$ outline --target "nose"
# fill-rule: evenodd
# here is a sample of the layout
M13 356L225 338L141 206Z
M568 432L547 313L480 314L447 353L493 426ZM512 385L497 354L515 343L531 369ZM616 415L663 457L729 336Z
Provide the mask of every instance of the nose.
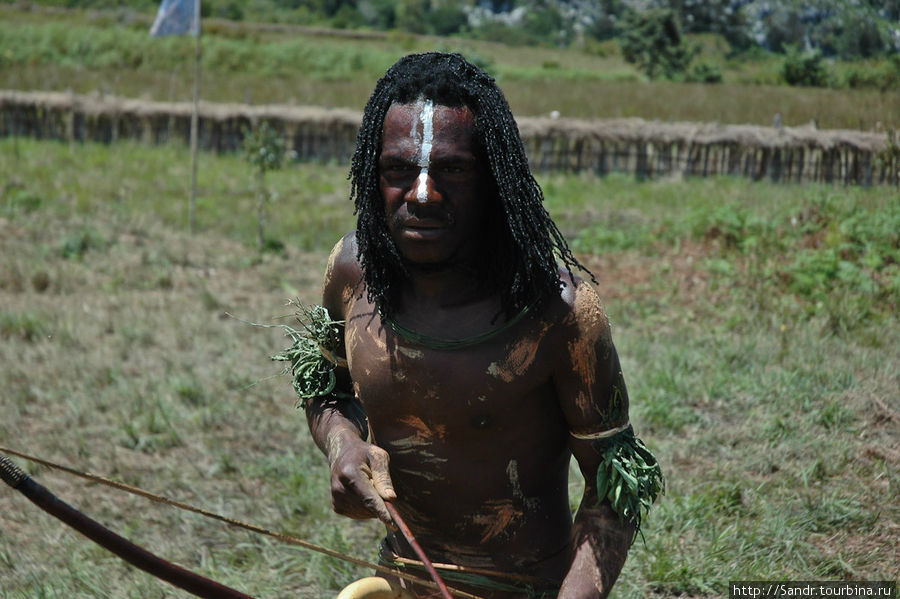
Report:
M422 166L418 176L414 181L404 198L406 202L421 204L437 203L442 202L442 196L436 187L434 179L430 174L427 166Z

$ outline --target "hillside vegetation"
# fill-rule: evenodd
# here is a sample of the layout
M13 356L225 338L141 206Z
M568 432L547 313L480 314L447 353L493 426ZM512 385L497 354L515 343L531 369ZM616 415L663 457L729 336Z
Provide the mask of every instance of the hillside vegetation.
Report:
M497 77L517 115L543 115L557 110L564 116L587 118L634 117L668 120L712 121L771 125L778 114L785 126L805 125L813 121L821 128L888 129L900 124L900 89L872 87L795 87L783 85L783 59L772 54L759 57L730 56L728 43L720 36L706 33L695 39L704 49L697 55L707 66L715 65L722 76L721 84L648 79L637 66L625 61L615 40L592 47L517 46L457 37L440 38L400 33L364 33L212 20L204 27L201 96L208 101L329 105L361 109L375 81L394 60L409 52L439 49L462 52ZM193 77L194 39L187 37L151 38L147 35L151 15L129 12L27 10L0 5L0 86L5 88L115 94L161 100L190 100ZM872 58L867 62L840 62L828 67L837 79L891 72L893 61Z

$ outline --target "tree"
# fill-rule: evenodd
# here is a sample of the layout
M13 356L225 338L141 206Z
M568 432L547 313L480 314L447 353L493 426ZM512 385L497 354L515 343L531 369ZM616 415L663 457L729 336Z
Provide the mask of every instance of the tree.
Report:
M420 34L426 33L426 27L425 18L429 11L430 7L428 0L399 0L396 4L396 27L401 30L406 32Z
M587 34L596 39L601 41L617 37L623 33L623 23L625 23L632 10L623 0L597 0L595 15L586 31Z
M428 28L431 33L440 36L447 36L455 34L464 29L468 23L468 18L462 3L458 0L445 0L433 6L431 10L427 15Z
M698 49L687 45L681 34L680 27L674 12L669 9L654 9L639 13L633 13L628 16L624 34L620 41L624 60L637 65L651 80L661 76L671 79L684 73Z
M747 49L753 42L749 34L749 27L743 9L748 0L663 0L663 4L674 11L678 17L685 33L717 33L726 38L733 49L738 50Z

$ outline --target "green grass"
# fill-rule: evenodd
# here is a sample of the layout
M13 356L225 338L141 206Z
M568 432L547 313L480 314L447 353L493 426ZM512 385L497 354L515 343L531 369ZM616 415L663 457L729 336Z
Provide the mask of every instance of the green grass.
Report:
M898 286L898 196L895 189L776 185L727 178L637 183L631 178L541 177L549 210L598 281L628 381L636 430L660 458L669 489L648 517L614 593L614 597L724 596L728 580L885 580L900 571L895 547L900 543L900 445ZM373 561L380 526L338 518L330 512L326 462L313 445L287 379L269 358L286 344L279 330L252 327L236 319L276 323L293 311L285 300L316 301L330 245L353 225L345 165L292 165L266 176L279 198L270 207L271 235L285 244L282 252L260 254L256 248L252 168L235 156L200 155L199 233L187 235L188 150L180 146L76 145L0 139L0 441L9 445ZM14 460L64 499L153 551L255 596L321 598L368 571ZM0 598L187 597L120 563L4 487L0 493ZM573 504L583 483L573 474L570 483Z
M621 57L614 42L569 49L515 46L457 38L439 38L398 33L376 34L348 39L346 33L288 27L282 31L263 30L251 24L210 21L203 38L202 99L217 102L304 104L346 107L361 111L375 82L394 61L407 53L434 50L460 51L498 78L516 115L545 115L554 110L573 118L605 118L636 117L674 121L709 121L771 125L777 113L785 126L804 126L815 120L820 128L897 128L900 124L900 90L792 88L780 84L781 57L765 56L756 60L725 60L727 48L705 38L704 60L718 64L725 82L717 85L648 81ZM192 95L194 40L188 37L149 38L147 19L116 12L105 16L83 11L51 13L0 6L0 88L110 94L164 101L189 101ZM835 65L835 80L842 80L851 69L861 82L890 67L888 61Z

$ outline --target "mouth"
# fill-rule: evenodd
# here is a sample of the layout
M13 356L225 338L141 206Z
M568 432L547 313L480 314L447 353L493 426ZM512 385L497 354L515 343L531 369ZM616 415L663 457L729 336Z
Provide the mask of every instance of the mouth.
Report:
M446 220L429 218L410 218L399 221L397 231L401 237L405 238L410 241L426 241L435 240L443 236L452 224Z
M401 228L412 230L433 230L447 228L449 224L445 221L412 219L401 223Z
M423 239L428 239L436 237L442 234L446 230L446 226L420 224L405 224L401 229L403 235L407 237Z

